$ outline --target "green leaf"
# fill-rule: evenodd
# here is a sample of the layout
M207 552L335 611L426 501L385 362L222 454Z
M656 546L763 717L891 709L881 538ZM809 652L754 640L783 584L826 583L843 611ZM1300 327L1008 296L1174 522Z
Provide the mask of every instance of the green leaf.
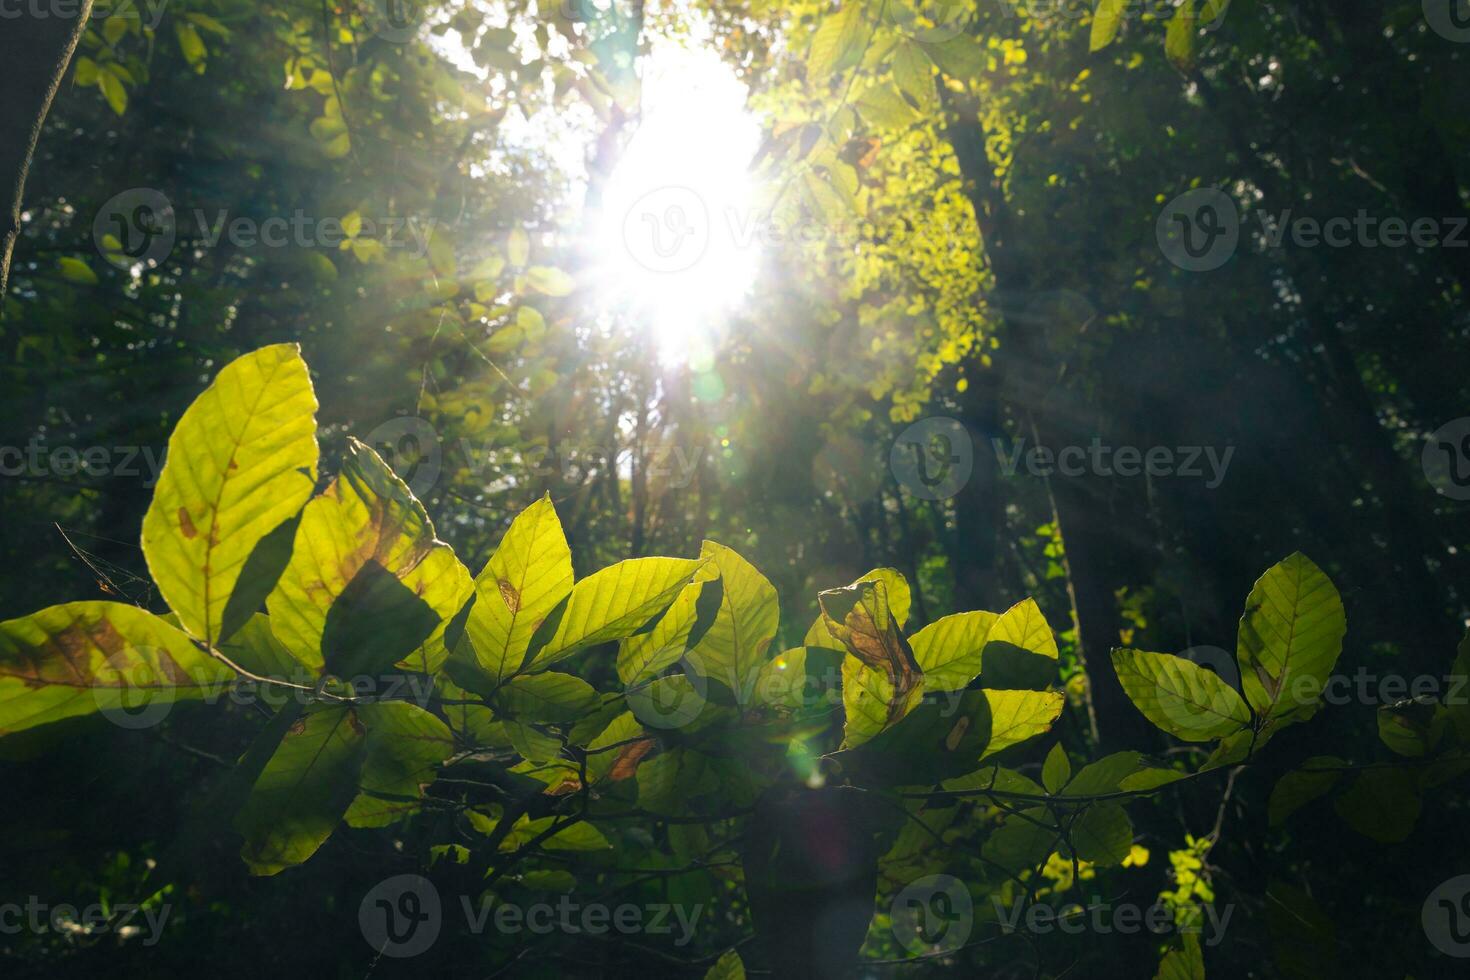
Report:
M943 695L927 698L899 722L858 746L847 748L829 756L861 782L891 785L927 785L973 772L980 761L1049 730L1063 707L1064 696L1049 692L975 690L958 697Z
M1305 556L1297 552L1270 569L1254 584L1240 622L1237 655L1245 697L1257 713L1286 723L1309 715L1314 709L1341 652L1346 626L1345 615L1339 594L1327 576Z
M1090 806L1080 814L1071 827L1070 837L1077 856L1082 860L1105 866L1120 865L1130 852L1133 838L1133 829L1131 821L1123 807L1115 803L1107 802Z
M880 129L904 129L923 118L920 112L906 100L896 85L892 83L880 83L867 90L856 103L859 113L870 126Z
M312 493L318 457L314 412L318 406L305 365L295 344L268 346L230 362L184 413L169 440L166 461L143 522L142 549L152 577L187 631L211 645L222 642L257 609L247 609L236 623L225 623L226 607L238 587L252 551L266 536L297 515Z
M575 290L575 282L569 274L559 269L541 266L535 266L526 270L526 284L532 289L547 296L558 297L570 295Z
M1058 742L1051 749L1045 759L1042 771L1042 782L1047 791L1054 795L1059 793L1067 784L1071 777L1071 765L1063 746Z
M175 19L174 26L180 49L188 64L195 66L197 71L206 59L207 49L196 28L185 20Z
M1434 749L1443 735L1447 719L1434 699L1427 696L1382 706L1376 711L1379 738L1390 750L1401 756L1420 757L1427 755Z
M839 640L860 666L843 661L843 703L848 707L844 747L853 747L904 717L922 695L923 678L913 653L888 602L886 585L882 580L859 581L845 588L825 591L818 596L827 631Z
M1029 598L1017 604L1000 616L991 628L982 655L981 683L987 688L1045 690L1052 686L1058 679L1058 652L1053 631L1035 601Z
M590 684L578 677L558 672L547 672L511 679L497 691L495 703L499 713L509 718L528 723L567 723L575 720L595 706L598 700L597 693Z
M989 706L990 732L981 761L1003 750L1049 731L1065 704L1065 696L1057 692L987 690L983 692Z
M704 980L745 980L746 975L743 963L739 955L735 950L731 949L722 954L718 961L706 972Z
M488 563L476 579L476 597L465 626L469 649L456 648L456 661L472 654L475 667L459 683L487 694L519 669L537 628L573 590L573 572L571 552L549 494L520 513L511 524Z
M915 659L923 673L926 691L962 691L982 670L982 653L999 615L991 612L975 611L942 617L914 634L910 640Z
M606 780L617 781L631 777L641 757L654 747L653 739L645 737L645 731L631 712L624 712L616 717L603 731L587 745L587 761L588 783L595 784Z
M246 838L241 854L252 874L269 876L308 860L333 832L357 794L366 750L366 731L352 709L344 706L319 706L310 709L291 727L255 782L247 802L235 818L235 827Z
M359 782L359 792L345 814L345 821L352 827L376 827L387 826L419 810L426 786L434 781L438 765L454 753L454 736L444 723L421 707L405 701L384 701L359 705L355 710L366 730L365 754Z
M1334 805L1339 816L1354 830L1380 843L1395 843L1403 841L1412 833L1422 806L1416 781L1407 770L1395 768L1368 769L1360 774L1346 792L1336 798Z
M777 632L779 621L779 603L776 589L757 569L732 549L711 541L704 541L700 558L706 563L698 575L702 580L719 576L721 587L720 602L709 628L687 656L688 663L698 674L727 686L734 694L738 704L745 705L753 699L757 677L767 660L767 651Z
M112 602L88 601L52 606L30 615L0 623L0 736L73 717L154 706L154 714L173 701L214 697L236 676L222 664L197 648L185 634L140 608Z
M341 676L375 673L412 656L409 666L432 674L445 659L443 636L447 623L464 604L474 585L449 546L435 539L433 526L422 506L372 449L352 440L342 470L325 492L307 505L297 529L292 557L267 603L275 636L301 661L316 670L326 668Z
M1128 0L1100 0L1093 17L1090 39L1090 52L1097 52L1111 45L1118 35L1128 6Z
M227 641L218 645L219 652L233 663L255 675L304 684L312 681L314 673L293 656L287 648L276 639L270 627L269 617L263 614L255 614Z
M678 748L663 753L642 763L637 769L638 807L651 813L670 815L686 812L688 800L718 790L719 781L704 755L686 748Z
M702 565L700 560L652 557L626 560L599 571L577 583L534 634L527 652L527 667L532 670L542 670L584 648L633 635L665 611Z
M1182 932L1179 938L1179 944L1168 951L1162 959L1154 980L1207 980L1198 933Z
M1137 751L1124 751L1109 755L1082 768L1066 785L1063 795L1074 796L1093 796L1117 792L1122 782L1138 770L1142 757Z
M116 115L121 116L126 112L128 101L127 91L120 79L112 73L104 70L98 72L96 80L98 86L105 99Z
M650 632L634 635L621 641L617 661L617 672L625 686L632 686L653 677L682 658L694 644L698 643L709 627L723 601L723 589L720 579L697 581L685 586L669 609Z
M69 256L64 256L58 259L58 269L63 279L67 281L87 285L98 285L99 279L85 260Z
M849 0L840 10L823 18L813 37L806 61L807 79L815 84L825 85L831 76L858 63L870 36L869 26L863 15L864 5L856 0Z
M1304 761L1299 768L1283 775L1274 786L1268 802L1268 819L1271 826L1280 826L1297 810L1325 794L1337 783L1342 774L1333 767L1344 767L1344 761L1334 756L1315 756Z
M878 568L867 573L854 582L853 587L862 582L879 582L883 584L890 612L900 627L904 626L907 622L911 607L911 589L905 577L898 570L891 568ZM827 627L825 618L819 613L803 640L803 646L826 648L845 651L845 646Z
M905 40L899 44L893 55L893 77L900 91L910 98L918 109L925 111L932 109L938 100L933 77L934 68L932 60L923 47L911 40Z
M1005 870L1014 878L1033 872L1051 855L1058 843L1058 834L1047 826L1051 818L1047 810L1041 806L1011 814L985 841L981 853L988 862Z
M1198 18L1195 0L1182 0L1169 23L1166 32L1165 50L1168 60L1183 72L1194 68L1197 36Z
M1119 648L1112 652L1113 665L1126 694L1151 723L1185 741L1206 741L1226 736L1248 727L1251 719L1249 710L1239 694L1214 673L1186 659L1169 655Z

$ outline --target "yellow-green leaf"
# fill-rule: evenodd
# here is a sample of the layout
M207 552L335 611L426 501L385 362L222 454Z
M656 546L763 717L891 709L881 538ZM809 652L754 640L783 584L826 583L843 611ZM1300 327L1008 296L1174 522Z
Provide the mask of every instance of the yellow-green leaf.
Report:
M353 440L340 473L324 494L308 503L297 529L291 558L268 602L273 632L303 663L320 670L324 666L343 676L381 671L396 661L408 660L412 668L431 673L444 661L443 633L448 620L462 608L474 585L449 546L435 539L433 527L421 504L372 449Z
M148 710L148 717L160 717L174 701L216 696L235 675L222 664L197 648L186 635L143 609L113 602L88 601L52 606L30 615L0 623L0 736L69 718L103 712Z
M1214 673L1186 659L1170 655L1119 648L1111 653L1114 667L1125 692L1146 718L1158 727L1186 741L1206 741L1230 735L1249 727L1251 719L1249 709L1238 693Z
M1259 713L1282 721L1312 713L1341 652L1346 627L1345 614L1338 592L1324 572L1302 554L1296 553L1269 569L1253 586L1240 622L1237 653L1243 691L1250 705Z
M143 523L142 550L155 583L185 629L208 644L218 644L258 609L282 564L249 560L262 540L295 517L312 493L318 457L314 412L318 406L305 365L295 344L266 347L230 362L185 412L169 440L166 461ZM239 589L242 599L230 602Z

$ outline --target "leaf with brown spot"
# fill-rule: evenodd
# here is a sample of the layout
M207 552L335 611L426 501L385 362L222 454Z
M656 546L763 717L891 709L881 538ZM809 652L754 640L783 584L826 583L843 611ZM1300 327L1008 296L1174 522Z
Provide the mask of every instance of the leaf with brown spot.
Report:
M644 739L625 746L618 752L616 759L608 775L608 779L615 782L627 779L634 776L640 762L654 747L655 743L653 739Z
M434 528L421 504L372 449L353 440L340 474L323 494L307 504L297 528L291 557L267 603L273 633L292 654L311 670L320 671L325 665L324 642L330 610L369 566L380 568L408 594L402 603L423 606L440 621L428 630L421 649L405 659L413 668L432 673L448 655L443 645L444 629L472 592L470 577L449 546L435 539ZM363 592L387 598L382 586Z
M166 460L143 523L142 550L155 583L186 631L214 646L228 639L223 617L247 559L259 541L296 514L312 493L318 459L315 417L317 404L305 363L296 344L282 344L263 348L227 364L181 417L169 441Z
M849 707L844 744L849 747L859 744L898 721L914 707L922 692L923 676L912 651L889 607L885 582L879 581L860 581L846 588L823 592L818 597L826 629L842 643L861 667L856 670L844 664L844 703ZM881 707L881 718L870 710L857 710L861 701L875 695Z
M148 704L217 696L234 675L228 668L197 648L186 635L143 609L113 602L91 601L51 606L32 615L0 623L0 736L73 717L122 708L134 710Z

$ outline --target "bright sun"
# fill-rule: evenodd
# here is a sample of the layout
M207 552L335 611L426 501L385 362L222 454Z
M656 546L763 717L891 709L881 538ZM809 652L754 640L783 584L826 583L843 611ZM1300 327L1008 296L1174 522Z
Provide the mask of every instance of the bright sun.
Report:
M655 338L662 359L677 362L701 357L724 320L752 286L759 257L755 192L747 167L759 145L760 127L745 107L747 90L712 50L665 47L655 49L643 67L643 114L640 126L606 185L601 212L595 220L595 257L601 294Z

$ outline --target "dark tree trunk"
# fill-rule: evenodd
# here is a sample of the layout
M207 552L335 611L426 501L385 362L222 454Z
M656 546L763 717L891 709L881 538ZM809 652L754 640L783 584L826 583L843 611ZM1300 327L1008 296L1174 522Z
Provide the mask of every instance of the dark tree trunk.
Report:
M24 186L29 166L46 116L90 13L93 0L78 0L75 17L60 17L55 9L38 13L29 6L19 8L14 18L7 18L0 34L0 65L5 66L4 100L0 104L0 192L5 193L4 207L0 214L0 309L2 313L15 241L19 234Z

